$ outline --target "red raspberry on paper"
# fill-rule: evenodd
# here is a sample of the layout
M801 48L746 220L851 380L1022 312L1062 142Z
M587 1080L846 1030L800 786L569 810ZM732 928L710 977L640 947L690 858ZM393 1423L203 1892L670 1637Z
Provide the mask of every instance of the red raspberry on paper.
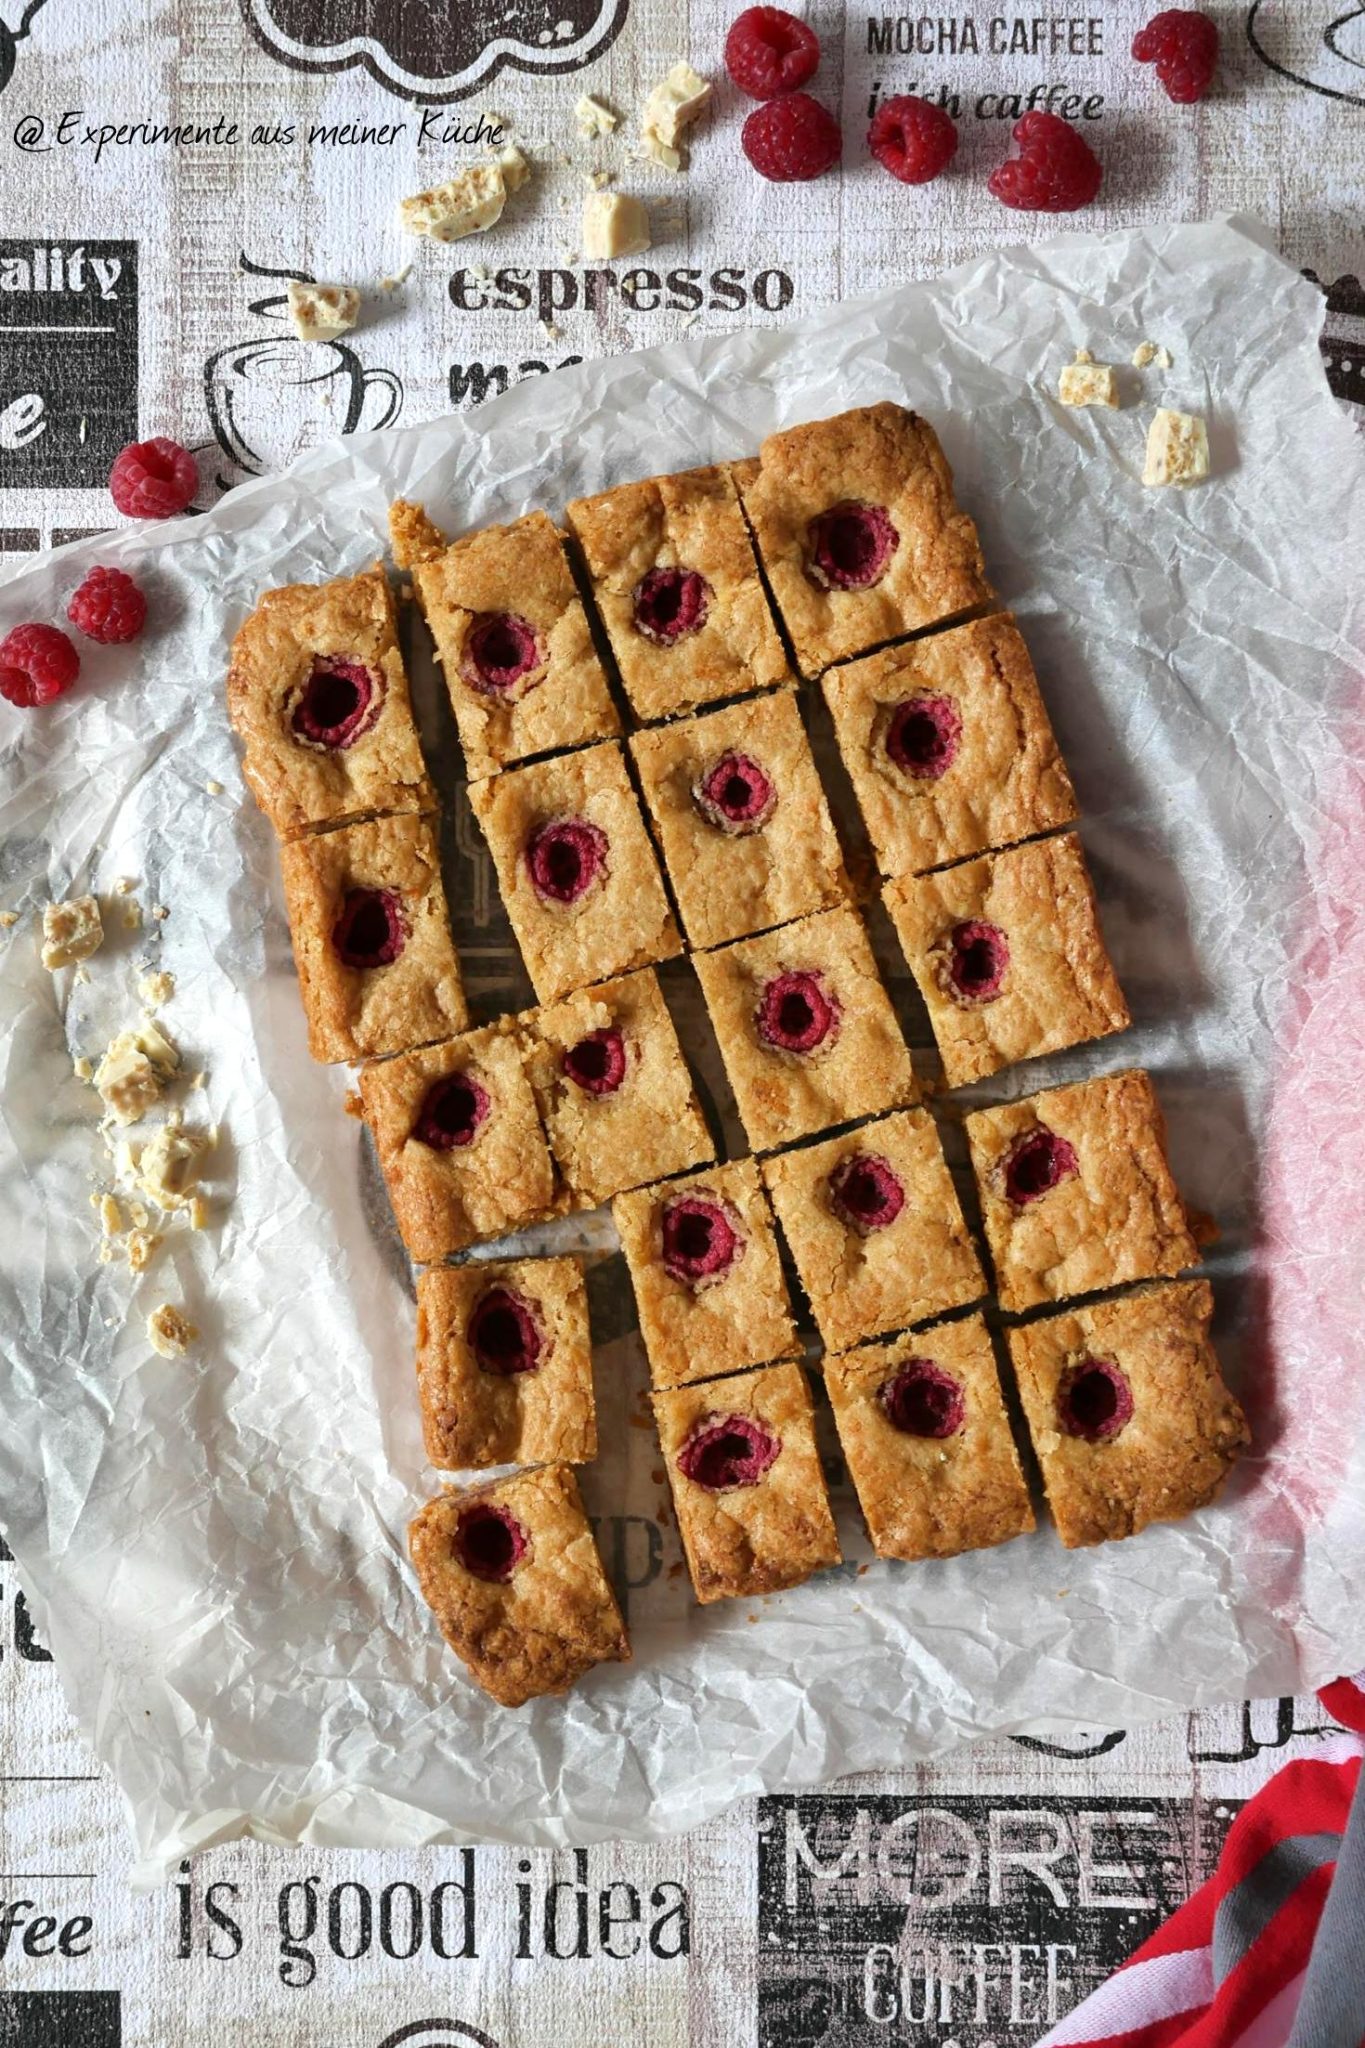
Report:
M808 181L832 167L841 156L842 138L837 121L826 109L804 92L792 92L758 107L745 121L741 135L741 147L753 167L766 179L776 182Z
M0 695L18 707L30 708L51 702L68 690L79 673L80 657L72 641L60 629L41 623L24 623L11 630L0 643Z
M999 166L989 177L988 188L1005 206L1024 211L1069 212L1089 204L1097 195L1104 173L1100 162L1078 131L1059 116L1038 110L1025 114L1012 131L1019 153Z
M187 449L168 437L161 436L125 447L115 459L108 484L117 509L129 517L161 519L181 513L191 502L199 485L195 461Z
M101 644L116 644L130 641L140 634L145 623L147 607L145 596L130 576L115 568L97 566L91 570L73 594L68 607L67 617L85 636Z
M750 97L764 101L804 86L818 67L820 52L819 40L807 23L783 9L771 6L753 6L741 13L729 29L724 50L725 65L734 84Z
M959 140L957 128L946 110L916 95L902 95L884 101L877 109L868 132L868 145L874 157L894 178L911 185L931 182L947 167L956 152Z
M1219 44L1218 26L1208 15L1194 9L1170 9L1161 10L1134 38L1130 51L1137 62L1154 64L1157 77L1171 100L1179 105L1198 102L1207 91L1215 71Z

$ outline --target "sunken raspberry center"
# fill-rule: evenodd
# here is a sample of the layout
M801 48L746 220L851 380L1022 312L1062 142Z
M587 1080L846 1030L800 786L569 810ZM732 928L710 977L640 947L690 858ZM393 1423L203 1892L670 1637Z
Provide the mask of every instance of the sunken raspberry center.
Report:
M524 1296L508 1286L491 1287L477 1302L468 1324L468 1342L480 1369L494 1376L510 1376L537 1370L543 1347L543 1334L531 1304Z
M669 645L701 627L706 618L710 596L709 586L699 572L677 567L656 567L647 573L636 588L633 601L634 621L638 632L656 644Z
M699 1195L685 1195L668 1202L662 1217L662 1261L666 1271L677 1281L695 1286L723 1279L743 1252L744 1241L736 1224L719 1201Z
M1058 1388L1058 1415L1062 1426L1069 1434L1091 1442L1108 1441L1116 1437L1134 1414L1134 1400L1128 1381L1117 1365L1110 1361L1089 1356L1067 1369Z
M727 752L711 767L694 788L694 800L702 814L714 825L730 833L743 834L758 830L767 822L776 804L776 788L766 772L750 757L734 752Z
M949 769L958 751L963 726L957 707L948 697L919 695L904 700L894 708L886 730L885 745L891 761L904 773L917 779L936 780Z
M877 1155L856 1154L841 1163L829 1179L830 1202L834 1212L845 1225L864 1235L886 1227L896 1219L904 1206L905 1192L902 1182L888 1161Z
M989 1002L999 996L1009 961L1009 948L1004 933L989 923L974 920L958 924L951 932L948 977L950 993L959 1001L968 1004Z
M481 614L475 619L466 640L462 671L466 682L487 694L497 694L511 689L525 676L543 664L545 658L535 630L527 620L515 614Z
M837 1032L841 1009L835 997L825 989L821 975L811 971L788 971L777 976L764 988L757 1013L757 1029L766 1044L793 1053L811 1053Z
M330 750L345 750L374 724L382 704L382 680L378 674L357 661L341 657L316 655L290 720L295 736L306 744Z
M1020 1209L1045 1194L1078 1171L1077 1154L1070 1143L1046 1127L1041 1125L1018 1139L1007 1155L1004 1166L1004 1183L1007 1200Z
M469 1146L490 1114L491 1098L481 1083L469 1073L447 1075L434 1083L425 1096L412 1132L414 1139L440 1152Z
M393 891L360 889L346 892L340 914L333 927L332 939L335 950L345 964L356 969L369 970L392 964L403 952L408 934L401 901Z
M532 884L543 900L563 906L577 902L606 870L607 840L602 830L584 819L557 820L539 828L528 843L527 858Z
M686 1478L710 1492L757 1485L779 1456L782 1441L761 1423L749 1417L709 1415L695 1427L678 1454L678 1467Z
M565 1074L581 1089L594 1096L604 1096L614 1093L625 1079L627 1060L624 1038L618 1027L605 1027L587 1035L564 1053L562 1063Z
M899 534L884 508L859 501L844 501L816 517L808 528L809 569L815 580L830 589L849 590L866 589L876 584L883 576L899 543Z
M917 1357L908 1360L879 1387L877 1398L890 1424L904 1434L925 1438L947 1438L961 1430L965 1416L965 1394L961 1383L931 1360Z
M530 1540L527 1530L508 1510L483 1501L469 1506L459 1515L454 1536L454 1549L459 1560L472 1575L489 1582L502 1583L509 1581L529 1550Z

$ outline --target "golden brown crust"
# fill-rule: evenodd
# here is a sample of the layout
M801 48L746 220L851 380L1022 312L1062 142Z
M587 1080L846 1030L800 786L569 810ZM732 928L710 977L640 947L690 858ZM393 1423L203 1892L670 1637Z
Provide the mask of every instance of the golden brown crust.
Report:
M914 873L989 849L1000 848L1073 821L1078 813L1070 780L1054 738L1025 642L1009 614L996 614L831 670L822 681L840 749L883 874ZM914 776L901 768L887 750L886 733L897 705L916 697L946 700L960 722L956 753L939 777Z
M822 1129L914 1101L916 1090L910 1058L859 917L850 908L819 913L775 932L693 957L748 1140L755 1150L772 1149ZM755 1018L764 990L777 975L791 972L816 973L840 1006L839 1029L812 1053L793 1053L763 1042Z
M397 637L394 601L381 564L363 574L318 585L293 585L267 591L233 640L227 684L228 716L244 747L243 774L260 807L283 838L382 814L431 811L436 801L424 764ZM359 662L379 677L383 700L373 724L344 748L327 749L302 741L294 731L292 719L315 656L337 656Z
M784 1363L714 1383L654 1395L654 1405L681 1537L698 1602L764 1594L798 1585L815 1572L840 1563L840 1552L815 1437L810 1391L800 1365ZM756 1419L780 1439L781 1450L757 1484L712 1492L685 1477L676 1460L694 1430L712 1417L740 1416Z
M766 1363L800 1351L769 1208L754 1161L741 1160L665 1184L617 1196L612 1213L632 1277L640 1326L654 1386L665 1388ZM662 1217L668 1202L693 1194L720 1202L743 1239L743 1251L726 1274L695 1287L673 1277L662 1263Z
M493 1025L414 1053L364 1068L359 1080L364 1114L372 1132L400 1233L411 1256L421 1262L433 1261L538 1218L550 1211L554 1192L553 1169L515 1035ZM489 1096L489 1113L468 1145L439 1151L412 1135L425 1098L435 1082L453 1074L470 1074Z
M885 1344L872 1344L825 1359L825 1380L848 1467L877 1555L911 1560L947 1556L999 1544L1036 1526L1003 1400L991 1340L983 1319L976 1315ZM965 1400L962 1428L943 1438L915 1436L893 1427L878 1396L879 1389L910 1359L924 1359L958 1382Z
M837 1351L979 1299L986 1291L980 1264L968 1233L933 1119L921 1109L897 1113L820 1144L778 1154L763 1161L763 1176L825 1345ZM863 1233L842 1220L831 1200L831 1177L861 1157L883 1161L898 1178L905 1204L889 1225Z
M417 1374L425 1447L432 1465L457 1470L499 1464L586 1463L596 1456L597 1440L587 1299L581 1262L571 1256L442 1266L420 1273L417 1284ZM528 1305L542 1345L533 1370L503 1373L484 1370L469 1339L470 1318L492 1289L508 1289Z
M483 1690L502 1705L514 1707L541 1696L564 1692L598 1663L631 1661L624 1622L601 1562L571 1469L556 1464L464 1493L447 1493L428 1503L409 1524L409 1546L421 1590L445 1638ZM452 1549L461 1512L473 1500L506 1507L530 1537L530 1551L507 1583L488 1582L467 1571Z
M551 1003L571 991L678 954L682 948L637 799L628 779L621 745L610 742L578 753L517 769L470 787L470 802L488 841L508 913L539 1002ZM539 827L563 819L584 819L606 836L607 871L575 904L545 904L533 888L525 855L528 841Z
M626 1188L658 1180L713 1160L714 1150L656 973L649 969L573 994L556 1005L530 1013L524 1021L528 1070L551 1147L574 1200L593 1207ZM577 1085L565 1072L564 1055L592 1032L618 1030L625 1045L626 1077L614 1092L597 1096Z
M1101 936L1093 888L1077 835L1066 833L919 877L901 877L886 884L883 897L928 1010L950 1087L987 1077L1007 1065L1126 1029L1131 1019ZM1011 955L999 995L986 1002L963 1004L948 993L945 973L953 928L980 920L1002 931Z
M1155 1282L1123 1297L1037 1320L1009 1333L1009 1346L1028 1426L1061 1542L1070 1548L1135 1534L1153 1521L1178 1519L1211 1502L1250 1437L1242 1409L1225 1386L1207 1333L1214 1303L1207 1281ZM1062 1430L1058 1417L1058 1388L1068 1368L1091 1356L1116 1365L1128 1381L1134 1404L1131 1420L1108 1441L1091 1442Z
M1139 1069L1059 1088L968 1116L965 1121L1001 1305L1011 1311L1181 1271L1198 1263L1200 1254L1166 1158L1164 1120L1149 1076ZM1077 1170L1019 1207L1006 1196L1005 1167L1014 1146L1042 1127L1067 1143L1075 1153Z
M313 1058L332 1063L377 1057L438 1040L463 1029L468 1019L458 962L450 933L435 832L428 818L402 815L377 819L284 843L280 852L286 908ZM408 930L402 953L388 965L362 969L346 964L336 950L332 936L347 893L372 889L397 894Z
M758 567L733 484L725 467L715 466L633 483L568 505L566 518L582 549L593 588L632 708L644 722L670 717L701 704L789 680L787 665L763 590ZM710 592L703 624L668 645L658 645L636 629L633 596L644 576L654 568L689 568L704 577Z
M635 735L631 748L688 939L694 947L711 947L847 901L850 893L838 840L795 698L784 691ZM696 801L695 791L711 771L730 753L746 757L768 776L777 796L770 814L758 829L735 834L712 821Z
M955 504L951 471L931 426L896 404L885 402L774 434L763 442L758 459L732 468L767 576L803 676L817 677L828 665L975 607L991 598L975 526ZM847 501L882 507L896 529L899 540L882 579L866 589L826 589L808 573L807 534L813 518Z

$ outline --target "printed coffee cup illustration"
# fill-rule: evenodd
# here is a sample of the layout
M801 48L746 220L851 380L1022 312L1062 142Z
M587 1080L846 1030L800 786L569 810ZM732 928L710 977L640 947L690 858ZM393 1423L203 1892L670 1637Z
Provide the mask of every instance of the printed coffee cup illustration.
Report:
M0 92L5 89L14 73L18 54L18 45L28 37L34 19L45 4L47 0L28 0L14 19L13 4L0 5Z
M1322 96L1365 107L1365 6L1343 6L1340 0L1255 0L1247 16L1247 36L1254 53L1272 70Z

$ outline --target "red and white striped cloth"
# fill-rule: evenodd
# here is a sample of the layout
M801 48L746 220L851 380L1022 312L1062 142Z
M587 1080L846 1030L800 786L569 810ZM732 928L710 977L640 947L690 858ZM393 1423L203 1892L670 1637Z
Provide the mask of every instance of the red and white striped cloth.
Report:
M1229 1830L1215 1874L1140 1947L1129 1961L1039 2042L1036 2048L1365 2048L1365 1698L1364 1672L1324 1688L1319 1696L1333 1719L1352 1732L1326 1737L1311 1757L1286 1764L1245 1806Z

